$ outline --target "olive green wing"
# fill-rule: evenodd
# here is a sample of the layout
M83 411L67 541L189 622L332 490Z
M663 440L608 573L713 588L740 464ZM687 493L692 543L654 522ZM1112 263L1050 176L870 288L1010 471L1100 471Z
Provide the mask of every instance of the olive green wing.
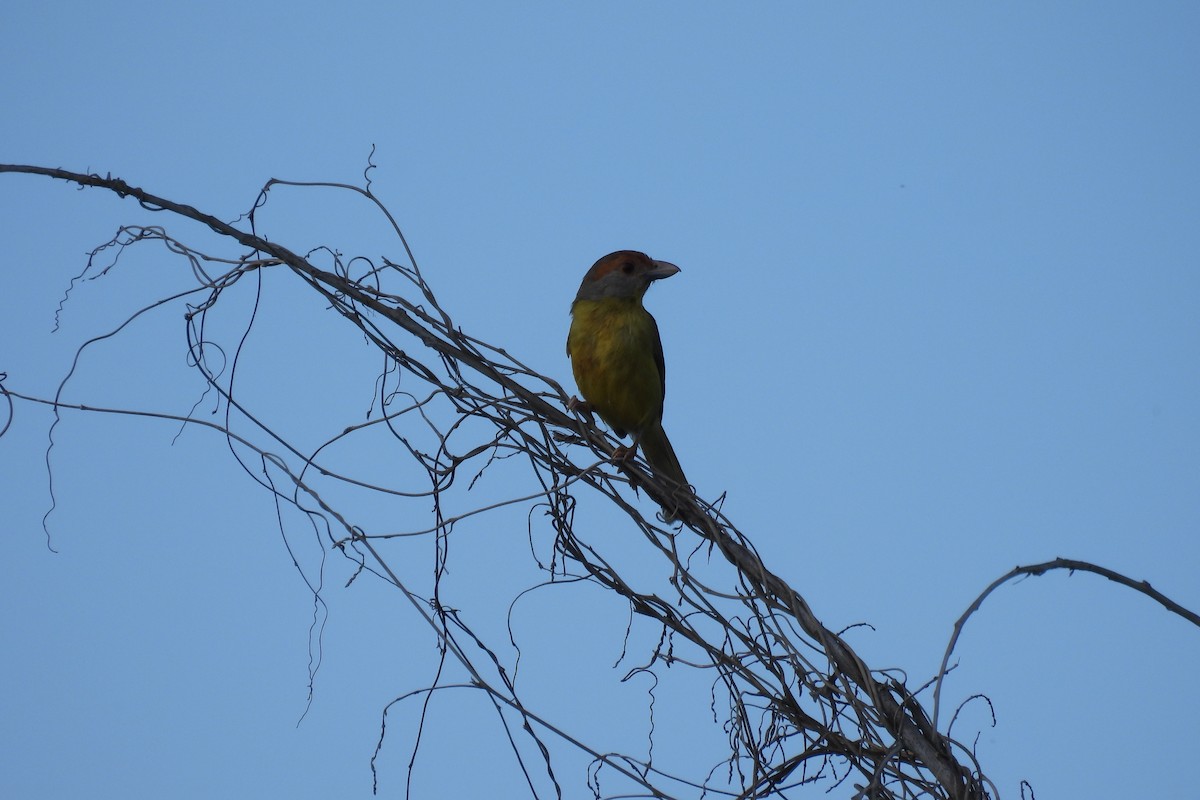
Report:
M652 315L647 314L649 319L653 342L653 357L658 371L663 398L665 399L665 360L659 330L655 320Z

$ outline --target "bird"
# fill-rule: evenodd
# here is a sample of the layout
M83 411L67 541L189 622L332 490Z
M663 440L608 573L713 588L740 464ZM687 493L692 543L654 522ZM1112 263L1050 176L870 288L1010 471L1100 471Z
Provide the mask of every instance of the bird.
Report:
M617 457L631 457L639 445L654 474L686 487L688 483L678 459L662 425L665 391L665 364L657 321L643 306L643 298L651 283L680 273L679 267L669 262L653 260L643 252L622 249L596 260L584 277L571 307L572 318L566 348L575 381L589 408L597 413L618 437L633 436L631 448Z

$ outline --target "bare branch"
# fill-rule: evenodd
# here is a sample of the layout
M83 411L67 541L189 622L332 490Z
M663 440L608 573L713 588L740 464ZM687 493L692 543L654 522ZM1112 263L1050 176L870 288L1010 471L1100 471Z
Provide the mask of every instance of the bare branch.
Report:
M952 635L944 654L937 678L934 694L934 708L933 723L937 724L943 678L948 672L949 661L967 621L980 609L985 599L1003 584L1022 576L1040 576L1052 570L1084 571L1096 574L1148 596L1169 610L1195 625L1200 626L1200 615L1180 605L1153 588L1148 581L1138 581L1109 569L1087 562L1060 557L1048 562L1027 566L1019 566L993 581L971 604L955 623Z

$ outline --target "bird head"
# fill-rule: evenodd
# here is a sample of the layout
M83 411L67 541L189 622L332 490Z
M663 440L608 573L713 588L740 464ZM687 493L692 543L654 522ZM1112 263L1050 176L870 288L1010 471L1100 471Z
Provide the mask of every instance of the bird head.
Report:
M653 260L640 251L622 250L607 255L598 260L586 273L575 300L596 300L604 298L641 298L653 281L672 276L680 271L679 267L668 262Z

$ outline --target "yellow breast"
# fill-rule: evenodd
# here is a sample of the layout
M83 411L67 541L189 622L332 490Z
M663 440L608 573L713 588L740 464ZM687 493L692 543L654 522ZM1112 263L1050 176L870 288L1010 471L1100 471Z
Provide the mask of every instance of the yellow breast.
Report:
M661 419L663 404L663 381L655 356L660 349L657 328L653 319L636 298L606 298L599 300L581 300L574 303L567 348L576 382L585 399L618 435L639 434L650 424Z

